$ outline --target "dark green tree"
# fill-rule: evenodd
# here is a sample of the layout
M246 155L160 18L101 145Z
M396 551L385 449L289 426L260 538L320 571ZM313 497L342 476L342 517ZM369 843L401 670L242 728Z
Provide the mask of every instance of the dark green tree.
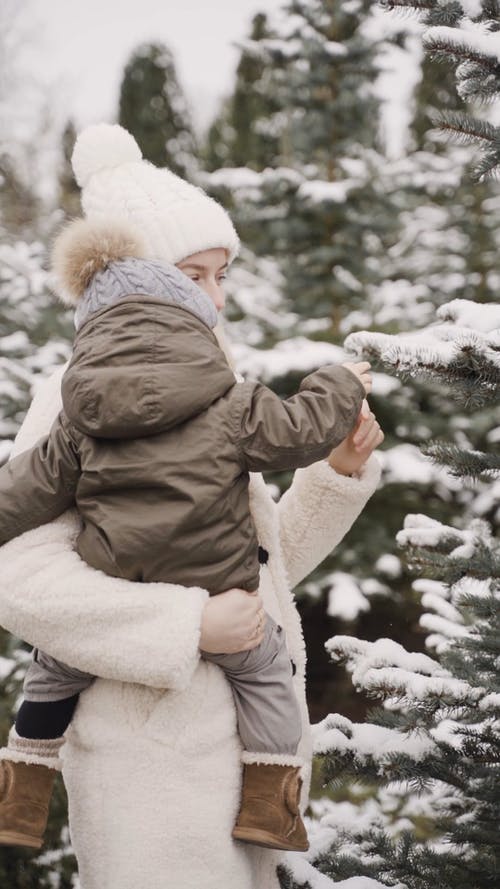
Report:
M77 132L73 121L70 118L67 122L62 134L62 159L61 170L59 174L59 205L66 216L71 217L77 217L80 213L80 190L75 180L71 164L71 157L77 136Z
M197 147L188 104L178 80L173 54L168 47L160 43L148 43L140 46L135 50L125 68L120 89L119 108L119 123L134 135L145 158L160 167L166 166L182 177L191 179L197 168Z
M273 165L279 152L279 139L273 131L272 116L279 108L269 81L269 67L259 51L259 42L272 37L266 14L259 13L253 18L249 40L240 43L241 55L236 71L236 79L233 93L223 101L221 109L208 131L202 157L205 170L213 171L221 167L248 167L257 171Z

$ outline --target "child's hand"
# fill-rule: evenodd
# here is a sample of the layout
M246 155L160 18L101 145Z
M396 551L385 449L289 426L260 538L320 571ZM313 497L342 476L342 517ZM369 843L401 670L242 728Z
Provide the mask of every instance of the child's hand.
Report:
M368 402L364 399L356 425L350 434L336 448L332 450L328 458L328 462L333 469L343 475L350 475L359 470L369 457L373 451L384 439L384 435L374 415L370 410Z
M371 366L369 362L358 362L356 363L344 363L341 365L349 370L358 377L364 388L366 394L370 394L372 387L372 379L369 370Z

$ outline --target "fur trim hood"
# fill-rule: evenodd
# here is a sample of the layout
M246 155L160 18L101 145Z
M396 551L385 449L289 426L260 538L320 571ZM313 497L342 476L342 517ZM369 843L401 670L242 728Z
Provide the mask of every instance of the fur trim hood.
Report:
M104 270L111 262L128 258L150 259L145 241L140 232L131 222L113 217L109 217L100 220L78 219L72 221L63 228L54 242L51 255L51 268L54 279L53 290L64 305L71 306L76 305L97 273Z

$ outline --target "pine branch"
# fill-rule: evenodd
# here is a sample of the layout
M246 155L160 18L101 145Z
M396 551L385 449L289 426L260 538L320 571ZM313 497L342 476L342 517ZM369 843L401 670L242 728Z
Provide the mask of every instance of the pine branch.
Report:
M451 475L456 478L469 478L475 481L489 481L500 475L500 456L488 453L466 450L454 444L431 441L420 449L425 456L429 457L434 465L444 466Z
M471 65L477 65L484 77L489 77L493 87L498 79L500 68L497 57L489 55L463 43L456 43L452 40L448 40L442 36L436 34L431 30L424 38L424 45L431 58L439 62L453 60L457 64L471 63Z
M480 580L487 580L493 576L498 576L499 561L489 549L478 544L474 553L469 557L451 558L447 555L422 547L407 546L406 551L410 568L431 578L439 579L448 584L455 583L462 578L470 576Z
M310 883L297 883L294 878L292 873L286 865L279 864L276 872L278 877L281 889L311 889Z
M494 126L487 121L474 118L463 112L437 112L433 111L429 116L433 126L452 135L463 144L478 144L483 145L487 144L500 151L500 129Z
M380 0L380 5L390 11L395 11L405 13L416 13L424 24L430 26L452 26L457 24L463 16L463 8L456 0L446 3L439 3L434 0Z
M498 178L500 174L499 168L500 166L500 152L496 149L486 149L475 164L472 171L472 177L476 182L481 182Z

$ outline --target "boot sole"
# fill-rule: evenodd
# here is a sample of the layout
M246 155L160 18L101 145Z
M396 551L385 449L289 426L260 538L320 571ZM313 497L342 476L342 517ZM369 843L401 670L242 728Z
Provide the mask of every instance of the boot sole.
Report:
M12 831L0 831L0 845L21 845L39 849L43 845L43 840L33 837L28 836Z
M285 851L307 851L309 848L309 843L300 844L298 843L288 843L281 838L275 836L267 832L257 829L247 829L239 827L233 829L232 836L234 838L252 844Z

